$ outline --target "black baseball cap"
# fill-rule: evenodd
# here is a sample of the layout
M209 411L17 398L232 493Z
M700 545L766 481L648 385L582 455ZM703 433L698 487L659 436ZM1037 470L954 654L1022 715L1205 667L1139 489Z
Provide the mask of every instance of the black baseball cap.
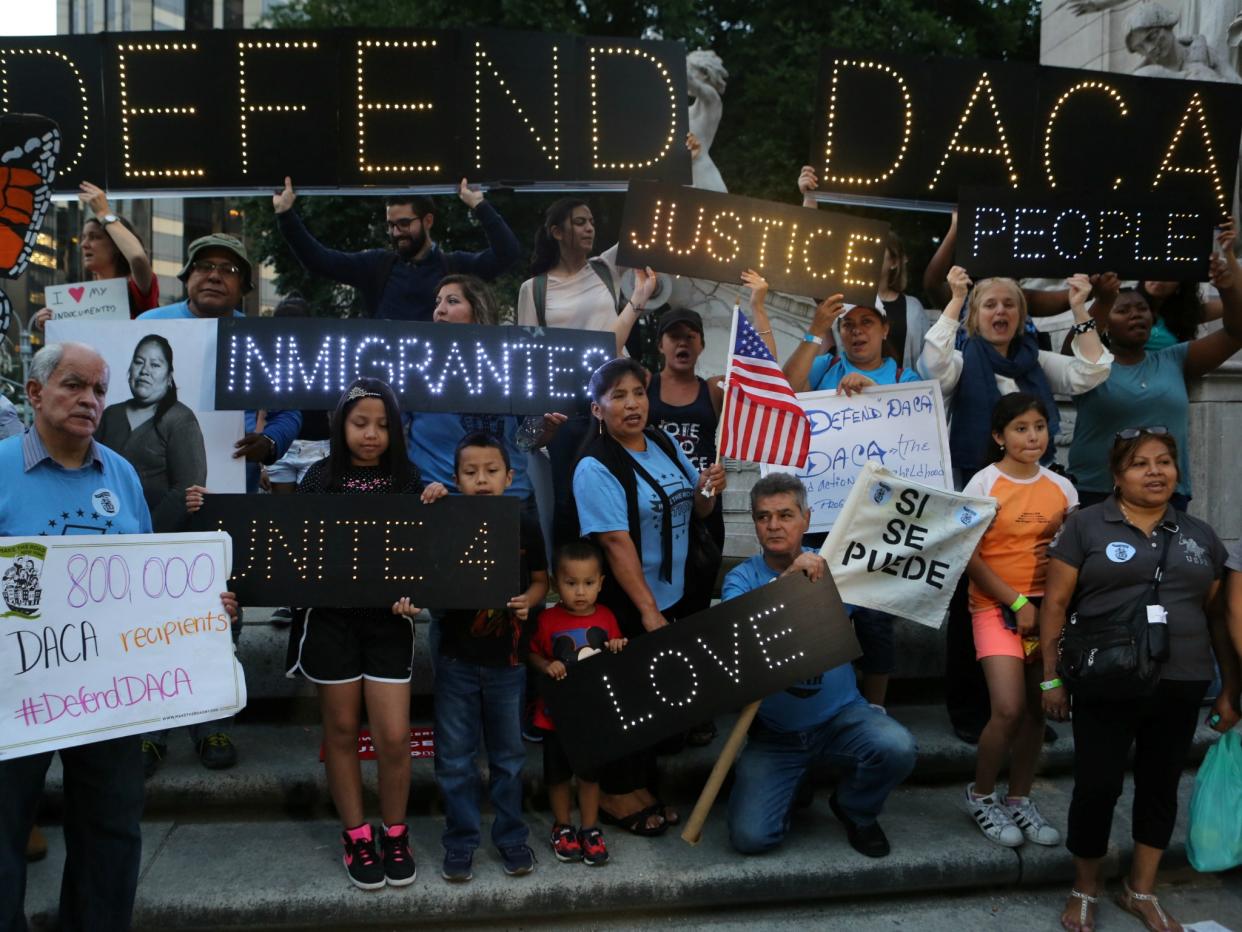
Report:
M698 333L700 337L704 337L704 329L701 315L695 311L685 308L676 308L668 311L660 316L657 328L657 339L661 338L667 330L678 324L685 324Z

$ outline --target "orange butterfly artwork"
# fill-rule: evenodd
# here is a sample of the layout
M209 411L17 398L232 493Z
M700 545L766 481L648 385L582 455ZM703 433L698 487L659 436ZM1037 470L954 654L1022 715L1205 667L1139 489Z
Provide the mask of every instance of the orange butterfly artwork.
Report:
M0 276L15 279L25 271L39 231L51 202L51 189L61 139L58 125L49 118L32 114L7 114L0 117ZM4 335L11 315L11 308L5 295L0 291L0 335Z

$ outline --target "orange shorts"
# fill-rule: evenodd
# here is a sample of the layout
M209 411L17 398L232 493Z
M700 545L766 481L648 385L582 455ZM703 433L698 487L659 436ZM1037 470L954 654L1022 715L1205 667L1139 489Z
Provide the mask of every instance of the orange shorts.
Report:
M1024 661L1028 659L1024 651L1021 638L1017 633L1005 627L1000 607L993 607L972 613L972 622L977 659L995 656L1011 656Z

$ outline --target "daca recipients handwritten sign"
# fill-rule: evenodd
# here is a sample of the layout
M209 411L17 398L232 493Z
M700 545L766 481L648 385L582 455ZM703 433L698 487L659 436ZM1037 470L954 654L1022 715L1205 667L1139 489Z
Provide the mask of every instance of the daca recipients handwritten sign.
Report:
M956 259L975 279L996 275L1015 277L1064 277L1080 272L1115 272L1123 279L1178 281L1207 279L1216 215L1210 199L1194 204L1169 198L1137 195L1040 195L1036 197L1002 189L965 188L961 191Z
M208 495L202 508L191 519L191 527L229 532L234 548L233 574L228 583L243 604L265 604L269 601L299 606L386 607L407 595L418 607L479 609L504 606L519 590L519 501L513 497L451 496L425 506L416 495L301 494L292 496Z
M854 659L862 653L830 574L815 584L798 572L632 641L617 655L606 652L568 663L568 676L559 682L542 675L537 681L574 766L587 770L642 748L722 712L734 710Z
M359 376L377 377L393 387L402 409L427 412L540 413L565 410L588 397L587 384L595 368L616 355L613 335L594 331L376 320L276 319L229 318L218 321L215 406L219 409L333 409L350 383Z
M110 190L193 194L270 189L290 174L302 190L455 187L462 174L487 183L621 186L631 177L659 177L688 182L685 50L680 42L467 29L449 30L383 28L363 29L204 31L193 35L149 32L0 39L0 68L7 110L44 113L60 123L64 138L57 190L70 191L89 178Z
M996 514L996 501L991 498L974 498L902 478L870 461L859 474L847 502L821 551L843 599L848 603L894 614L936 628L940 627L954 590L979 541Z
M956 203L959 186L1000 186L1032 198L1066 191L1115 192L1121 196L1163 194L1198 203L1208 200L1221 218L1228 214L1232 200L1242 118L1242 85L1130 76L1019 63L938 58L926 60L892 54L829 50L822 57L810 162L817 168L821 190L864 198Z
M618 255L619 264L631 267L650 266L659 271L719 281L737 282L745 269L754 269L766 278L773 289L787 293L822 298L841 291L851 303L874 303L889 224L843 213L830 212L663 183L638 181L631 183L624 208Z
M951 488L951 460L943 401L938 382L924 381L870 387L850 398L832 391L803 393L796 396L809 418L812 432L810 452L804 468L795 471L761 465L761 472L792 471L804 484L811 509L811 532L829 531L838 520L856 480L866 463L874 460L901 477L915 479L940 488Z
M228 535L213 533L182 534L0 538L0 760L226 717L246 705L245 675L234 656L229 620L218 599L231 569Z

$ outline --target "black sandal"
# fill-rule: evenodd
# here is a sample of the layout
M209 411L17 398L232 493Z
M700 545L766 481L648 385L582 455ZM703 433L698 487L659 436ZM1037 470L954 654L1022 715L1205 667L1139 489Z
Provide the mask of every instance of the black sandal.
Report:
M653 810L664 819L666 825L671 826L675 826L681 823L680 815L661 800L658 798L651 808Z
M665 833L670 825L668 821L659 810L658 804L631 813L624 817L614 816L601 806L599 808L599 819L605 824L618 827L633 835L641 837L656 837ZM660 825L654 829L647 826L647 820L653 815L659 815L662 821Z

